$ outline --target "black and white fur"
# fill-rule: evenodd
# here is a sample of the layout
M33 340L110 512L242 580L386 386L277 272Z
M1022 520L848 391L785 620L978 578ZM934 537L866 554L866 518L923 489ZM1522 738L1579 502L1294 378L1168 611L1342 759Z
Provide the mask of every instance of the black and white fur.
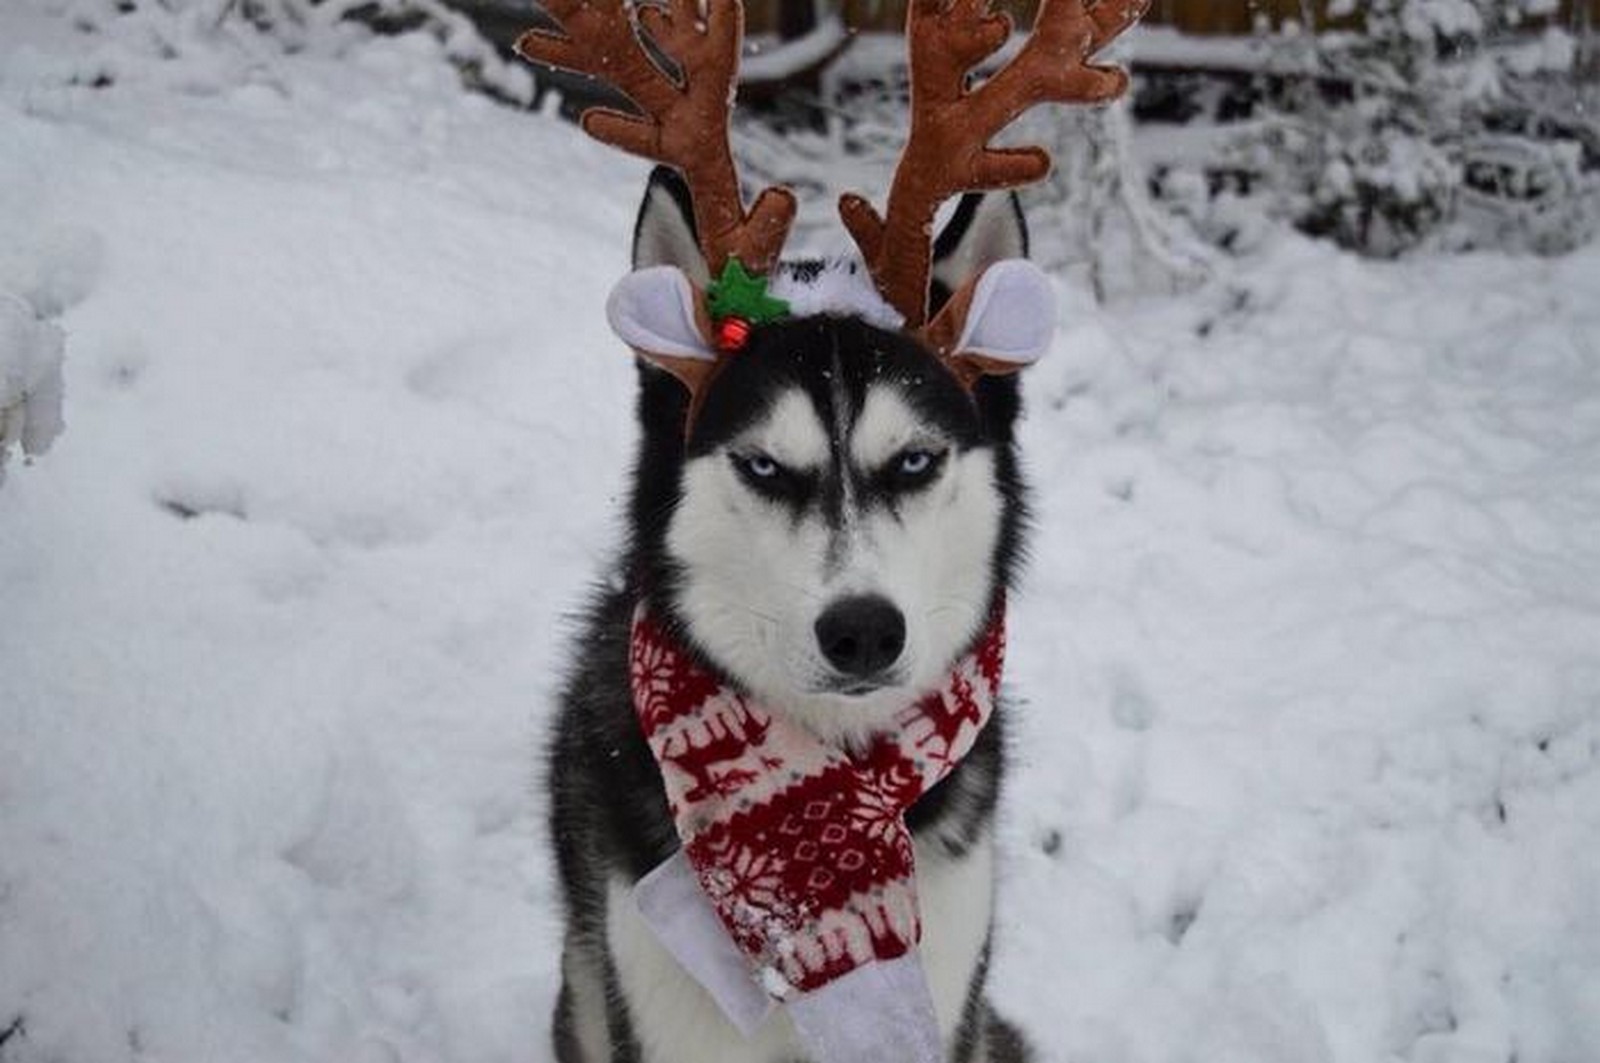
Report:
M795 297L796 317L754 328L750 343L711 384L691 436L685 441L686 391L667 373L640 362L639 448L634 471L627 545L616 578L598 593L585 620L548 756L551 824L564 897L566 925L554 1034L557 1063L796 1063L804 1058L781 1012L746 1041L658 944L634 907L629 891L679 846L658 773L630 707L627 658L630 617L640 599L724 678L830 739L847 743L880 725L915 692L933 685L974 640L1016 569L1027 508L1013 441L1020 400L1015 377L984 378L969 396L916 340L881 325L885 312L854 265L788 264L779 287ZM951 1063L1021 1063L1029 1054L1014 1029L994 1016L983 995L993 903L993 816L1004 763L1002 706L968 757L910 811L924 932L920 949ZM1026 233L1014 196L965 198L936 243L935 306L992 260L1025 255ZM683 185L659 169L648 187L635 234L635 267L674 264L701 285L706 280ZM824 642L824 616L842 611L846 633L873 640L885 661L863 662ZM865 292L850 313L804 314L807 287Z

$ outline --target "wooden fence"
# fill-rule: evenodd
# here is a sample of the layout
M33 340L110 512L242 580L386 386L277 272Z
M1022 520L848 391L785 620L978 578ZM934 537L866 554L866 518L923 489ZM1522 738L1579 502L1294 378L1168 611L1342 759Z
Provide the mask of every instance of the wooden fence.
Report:
M1359 18L1338 23L1328 17L1329 0L1154 0L1147 22L1174 27L1192 34L1242 34L1250 32L1258 18L1275 25L1291 20L1304 22L1308 17L1318 29L1334 24L1359 25ZM862 30L896 30L903 25L906 0L842 0L846 23ZM1558 11L1548 20L1566 26L1600 25L1600 0L1561 0ZM778 24L778 9L787 0L746 0L751 29L772 31ZM1026 25L1031 17L1034 0L995 0L996 6L1011 11L1021 25Z
M1328 13L1329 0L1154 0L1148 20L1195 34L1232 34L1249 33L1257 19L1263 19L1276 26L1288 21L1308 23L1317 28L1357 25L1360 18L1331 19ZM1590 24L1600 20L1600 0L1562 0L1558 10L1548 20L1563 25L1577 25L1586 18Z

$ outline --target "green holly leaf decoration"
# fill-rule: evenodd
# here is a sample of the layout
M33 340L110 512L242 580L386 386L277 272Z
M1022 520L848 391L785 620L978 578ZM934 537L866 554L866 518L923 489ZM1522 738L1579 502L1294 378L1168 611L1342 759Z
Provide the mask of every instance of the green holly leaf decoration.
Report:
M749 274L737 258L730 256L720 276L707 287L707 308L713 319L737 317L754 324L765 323L788 316L790 308L787 302L767 295L767 278Z

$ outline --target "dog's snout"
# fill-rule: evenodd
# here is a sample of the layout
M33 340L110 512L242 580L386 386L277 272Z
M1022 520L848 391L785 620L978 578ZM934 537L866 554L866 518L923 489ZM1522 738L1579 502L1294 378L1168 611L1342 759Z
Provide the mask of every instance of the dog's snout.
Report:
M816 638L825 657L839 672L852 677L867 678L885 670L897 660L904 646L906 630L904 616L890 601L876 594L841 599L824 611L815 623Z

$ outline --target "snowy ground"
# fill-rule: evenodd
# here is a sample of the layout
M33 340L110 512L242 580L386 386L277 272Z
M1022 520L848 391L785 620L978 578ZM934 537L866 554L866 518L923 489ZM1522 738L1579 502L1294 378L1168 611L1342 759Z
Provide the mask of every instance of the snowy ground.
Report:
M372 1063L545 1061L557 920L532 779L568 613L613 543L628 440L631 367L601 323L644 169L556 124L460 94L431 44L405 39L349 49L341 61L228 52L159 64L74 33L47 0L8 0L0 17L0 288L25 294L65 332L65 431L44 457L7 466L0 516L0 1060ZM1034 561L1014 622L1011 682L1021 708L996 993L1056 1063L1593 1063L1600 1058L1600 252L1554 261L1478 257L1378 265L1282 235L1196 294L1101 307L1064 284L1060 349L1031 375L1027 453L1040 490ZM65 82L105 66L118 72L107 91Z

